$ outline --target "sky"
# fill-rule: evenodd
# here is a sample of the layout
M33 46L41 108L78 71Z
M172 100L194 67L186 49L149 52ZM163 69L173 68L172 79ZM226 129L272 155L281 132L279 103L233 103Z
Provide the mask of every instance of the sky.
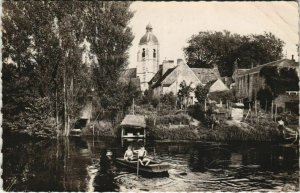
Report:
M253 34L262 34L265 32L271 32L286 43L283 49L288 59L293 54L297 62L298 60L297 48L296 45L299 41L298 27L299 23L298 6L297 2L278 2L275 1L271 2L133 2L129 8L135 13L129 24L135 37L129 50L129 63L128 68L136 67L137 63L137 57L138 45L140 38L146 33L146 24L151 23L153 30L153 34L157 37L160 44L160 64L163 59L176 60L180 58L184 59L183 49L187 44L188 39L193 35L201 31L220 31L227 30L233 33L237 33L242 35Z

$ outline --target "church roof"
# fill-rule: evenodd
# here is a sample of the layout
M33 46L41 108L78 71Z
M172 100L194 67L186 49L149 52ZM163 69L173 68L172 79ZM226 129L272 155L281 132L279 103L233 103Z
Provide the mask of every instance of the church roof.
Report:
M153 29L151 25L152 24L148 24L146 28L146 33L140 40L139 45L148 44L146 43L152 42L154 44L159 44L157 37L152 33L152 29Z
M191 68L192 70L198 78L203 84L206 84L211 81L216 80L219 78L220 78L220 76L219 72L217 68Z

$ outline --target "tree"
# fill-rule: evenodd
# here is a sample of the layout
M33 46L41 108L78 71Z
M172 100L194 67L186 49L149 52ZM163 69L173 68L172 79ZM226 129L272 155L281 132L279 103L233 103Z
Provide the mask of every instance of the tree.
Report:
M187 107L189 100L190 94L195 90L191 87L192 83L191 82L188 86L185 81L182 81L179 86L180 86L180 88L177 95L178 95L178 97L182 105L184 105L184 107Z
M284 43L283 41L279 39L271 33L265 33L262 35L257 35L253 34L245 36L237 34L233 34L228 31L218 32L212 32L208 31L206 32L200 32L197 34L192 36L188 41L188 46L183 49L186 57L187 63L190 67L211 67L215 64L218 66L221 76L231 76L234 69L234 65L238 60L238 67L243 68L249 68L253 66L259 65L276 60L281 59L283 55L282 50Z
M3 77L3 103L4 121L14 121L10 118L20 116L32 104L39 104L34 102L36 98L48 98L49 108L49 118L55 117L57 126L62 122L64 135L69 135L71 121L78 116L81 108L88 103L91 89L95 87L99 99L117 84L119 73L126 65L127 57L127 50L133 38L131 30L127 25L133 13L129 11L129 2L98 2L70 1L66 2L58 1L5 1L3 5L3 72L12 75ZM83 49L79 46L85 41L91 41L91 52L97 59L91 68L82 62ZM31 117L30 111L26 116ZM16 100L11 100L14 95Z
M200 84L199 83L196 87L195 92L195 97L197 98L198 102L203 104L205 101L205 100L207 97L208 91L209 93L208 89Z
M265 82L269 87L271 90L273 96L276 97L280 94L284 94L287 91L298 91L299 89L299 78L296 70L292 68L284 67L270 66L266 66L261 68L260 75L261 76L265 78Z
M169 106L174 107L176 103L176 96L172 93L174 92L170 92L168 93L167 93L162 96L160 101L165 105Z

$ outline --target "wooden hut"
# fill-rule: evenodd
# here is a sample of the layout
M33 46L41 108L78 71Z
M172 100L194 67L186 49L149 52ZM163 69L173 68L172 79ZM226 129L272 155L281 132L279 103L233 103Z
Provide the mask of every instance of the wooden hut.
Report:
M145 117L142 115L126 115L122 122L121 123L121 137L124 138L145 138L146 136L146 124Z

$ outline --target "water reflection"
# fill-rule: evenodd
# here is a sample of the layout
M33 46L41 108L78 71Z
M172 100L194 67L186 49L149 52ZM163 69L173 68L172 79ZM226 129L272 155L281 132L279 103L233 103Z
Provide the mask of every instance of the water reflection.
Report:
M4 155L3 162L3 189L9 191L129 191L215 191L219 190L226 191L298 191L298 174L299 168L298 164L299 154L298 146L290 146L266 143L234 143L230 144L212 143L165 142L149 141L144 142L124 141L96 138L60 138L56 140L40 140L15 138L5 138L2 151ZM156 160L170 164L169 177L157 178L151 178L137 177L135 173L131 173L124 169L116 167L113 161L106 157L107 150L113 151L113 157L121 157L128 144L136 146L146 143L146 149Z

